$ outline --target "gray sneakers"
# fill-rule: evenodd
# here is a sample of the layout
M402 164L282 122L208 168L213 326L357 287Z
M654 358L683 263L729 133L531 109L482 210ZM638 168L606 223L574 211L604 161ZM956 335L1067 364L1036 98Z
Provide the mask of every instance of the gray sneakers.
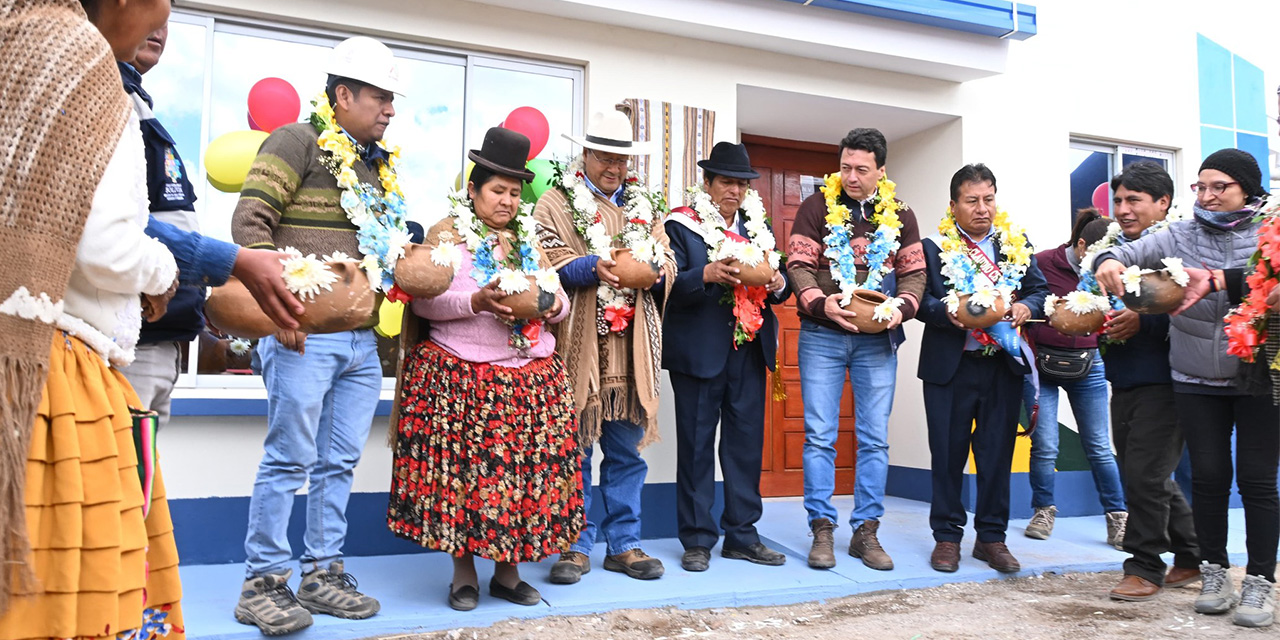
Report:
M1206 562L1202 562L1200 567L1202 579L1202 588L1201 593L1195 600L1194 608L1196 612L1204 614L1218 614L1228 612L1239 600L1226 568L1219 565Z
M1127 511L1117 511L1105 513L1107 532L1107 544L1119 550L1123 551L1123 543L1127 526Z
M1056 506L1051 505L1044 507L1036 507L1035 512L1024 532L1026 536L1035 539L1044 540L1049 538L1052 533L1054 526L1056 514Z
M281 574L269 574L245 580L240 598L234 612L237 621L243 624L258 626L263 634L270 636L280 635L297 631L310 626L313 621L311 613L301 606L288 585L288 581L292 574L292 570L287 570Z
M1263 577L1251 575L1245 575L1241 587L1240 601L1235 613L1233 621L1235 625L1247 627L1266 627L1272 625L1274 617L1273 612L1275 604L1273 585Z
M358 583L353 576L344 572L344 564L341 559L331 563L328 569L319 568L304 575L297 594L297 601L310 612L328 614L336 617L350 619L363 619L373 616L381 609L378 600L357 591Z

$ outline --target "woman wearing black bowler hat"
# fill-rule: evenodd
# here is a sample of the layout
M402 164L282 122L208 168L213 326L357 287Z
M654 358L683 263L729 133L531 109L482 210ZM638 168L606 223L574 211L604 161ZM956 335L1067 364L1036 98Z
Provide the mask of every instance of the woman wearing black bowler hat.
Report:
M569 300L539 246L530 206L521 206L522 183L534 177L525 167L530 140L517 132L495 127L487 132L481 150L468 153L475 164L464 194L454 195L450 215L427 231L424 243L433 247L431 257L454 262L456 274L448 291L436 297L412 301L412 312L430 323L420 341L416 325L402 339L404 358L397 418L393 422L393 474L387 523L395 534L454 557L454 572L447 601L456 610L473 610L480 599L474 556L496 562L489 595L525 606L541 602L539 591L519 578L518 565L568 550L584 524L574 401L552 334L541 325L561 321L568 314ZM503 299L535 288L542 317L518 320Z

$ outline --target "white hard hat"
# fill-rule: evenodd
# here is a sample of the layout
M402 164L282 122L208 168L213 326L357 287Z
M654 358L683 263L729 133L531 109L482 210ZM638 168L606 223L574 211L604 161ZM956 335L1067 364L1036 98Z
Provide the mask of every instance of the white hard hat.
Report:
M387 91L402 95L399 71L393 52L384 44L370 37L357 36L346 39L334 47L325 70L328 74L357 80Z

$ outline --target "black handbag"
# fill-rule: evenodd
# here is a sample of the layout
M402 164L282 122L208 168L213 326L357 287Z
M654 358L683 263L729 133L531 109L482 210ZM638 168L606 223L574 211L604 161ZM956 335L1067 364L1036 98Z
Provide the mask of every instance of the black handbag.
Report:
M1089 349L1066 349L1041 345L1036 345L1036 365L1043 376L1060 381L1072 381L1082 379L1087 376L1092 367L1093 359L1093 351Z

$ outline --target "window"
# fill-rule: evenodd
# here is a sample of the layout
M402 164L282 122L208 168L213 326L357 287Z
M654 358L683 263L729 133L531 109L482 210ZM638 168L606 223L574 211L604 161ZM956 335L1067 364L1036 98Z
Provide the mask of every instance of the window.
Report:
M406 43L388 42L398 56L405 94L395 100L396 114L386 132L386 140L403 148L400 177L411 219L429 226L447 211L446 197L463 168L467 149L478 148L488 127L500 125L512 108L534 106L548 118L552 134L542 157L568 156L570 144L559 135L581 130L583 81L582 68L428 48ZM302 102L302 121L310 114L310 100L323 90L328 50L348 35L307 30L202 13L176 11L171 15L169 38L161 62L145 76L144 86L154 99L157 116L173 136L199 197L196 208L202 234L230 242L230 222L239 194L218 192L205 181L202 160L207 143L227 132L248 129L247 94L255 82L266 77L280 77L294 86ZM247 357L236 358L227 352L227 342L206 336L189 344L179 387L200 389L261 388L261 383L248 367ZM394 376L394 342L379 339L385 377ZM383 388L391 388L394 381L387 379Z
M1074 224L1076 213L1081 208L1095 207L1105 215L1110 215L1111 200L1110 181L1113 176L1129 165L1139 161L1154 161L1172 174L1176 171L1174 152L1169 150L1080 140L1072 140L1070 146L1070 184L1071 202L1068 225Z

